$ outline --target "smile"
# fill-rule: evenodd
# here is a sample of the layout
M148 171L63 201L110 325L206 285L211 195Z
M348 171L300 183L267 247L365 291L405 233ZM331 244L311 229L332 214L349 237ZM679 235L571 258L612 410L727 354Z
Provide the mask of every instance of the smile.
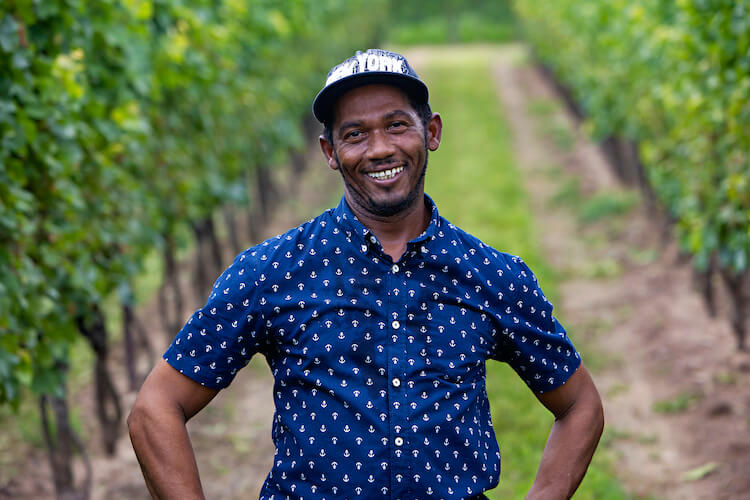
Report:
M381 180L387 180L392 178L404 170L404 166L398 166L400 167L395 167L387 170L376 172L367 173L367 175L374 179Z

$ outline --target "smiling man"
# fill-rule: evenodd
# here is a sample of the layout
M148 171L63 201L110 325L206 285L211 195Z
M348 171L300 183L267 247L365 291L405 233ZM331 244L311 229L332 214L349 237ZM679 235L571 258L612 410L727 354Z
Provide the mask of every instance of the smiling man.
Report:
M261 492L261 499L316 498L480 498L500 481L500 453L494 433L485 386L485 362L495 360L508 363L556 418L528 499L565 499L574 493L588 466L603 428L601 401L593 383L527 265L519 258L494 249L446 221L423 190L429 152L440 147L442 118L430 109L427 88L401 54L373 49L358 53L332 69L312 108L325 129L319 144L330 168L341 172L345 193L338 206L286 233L242 252L217 280L206 305L194 313L145 382L129 418L131 438L151 493L158 498L203 498L202 487L185 425L257 352L265 357L274 375L274 463Z

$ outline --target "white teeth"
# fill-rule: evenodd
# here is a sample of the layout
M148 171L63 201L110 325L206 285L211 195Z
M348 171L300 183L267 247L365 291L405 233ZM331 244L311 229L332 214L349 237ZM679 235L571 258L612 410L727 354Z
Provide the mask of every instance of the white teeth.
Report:
M399 173L404 170L404 166L399 166L401 167L397 167L383 171L377 172L368 173L367 175L375 179L382 180L386 180L392 178Z

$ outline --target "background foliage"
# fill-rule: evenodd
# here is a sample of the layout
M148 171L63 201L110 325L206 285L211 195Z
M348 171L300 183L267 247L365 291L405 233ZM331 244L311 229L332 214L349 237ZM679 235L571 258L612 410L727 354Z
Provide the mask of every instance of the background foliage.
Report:
M595 138L601 139L620 173L630 171L649 201L656 198L676 231L682 250L694 258L697 282L712 315L718 311L714 275L720 275L730 303L729 316L740 350L746 347L750 297L750 165L750 9L749 0L658 0L595 2L558 1L553 3L529 0L514 2L525 34L541 60L551 70L587 118L586 126Z
M387 29L389 39L397 44L505 41L516 35L516 16L541 60L563 81L587 116L586 128L597 138L622 137L636 145L652 188L676 224L682 247L693 255L699 270L717 265L729 276L747 276L750 254L750 126L750 2L746 0L658 0L590 2L522 0L514 3L514 13L505 1L436 0L432 2L341 0L6 0L0 4L0 406L18 406L25 395L62 397L73 348L85 337L97 356L97 383L106 377L106 342L101 305L108 297L132 303L135 277L144 272L145 258L159 248L168 256L185 243L185 237L227 205L254 204L253 178L303 145L301 129L313 95L330 66L358 49L378 45Z
M750 5L748 1L716 0L577 2L565 0L557 2L519 1L514 4L524 27L524 36L530 40L538 55L568 87L588 118L588 128L600 139L615 134L637 142L652 186L675 221L682 247L694 255L697 267L706 268L714 255L722 267L740 273L747 271L750 254L750 157L750 131Z
M301 145L300 125L309 108L312 90L320 85L328 68L358 47L372 45L388 9L383 1L159 0L90 1L78 0L10 0L0 4L0 312L0 404L18 404L24 387L38 394L60 393L71 348L81 330L80 323L90 317L104 297L128 289L150 249L177 241L182 227L211 216L223 203L248 201L247 174Z

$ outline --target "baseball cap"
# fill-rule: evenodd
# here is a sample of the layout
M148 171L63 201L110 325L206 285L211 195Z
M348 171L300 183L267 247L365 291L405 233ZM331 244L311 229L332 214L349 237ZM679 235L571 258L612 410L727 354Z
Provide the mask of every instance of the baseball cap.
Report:
M335 103L343 94L352 89L361 86L371 84L387 84L399 87L419 103L427 103L429 96L427 87L422 81L403 55L382 49L369 49L365 52L357 51L354 56L333 67L328 74L324 87L317 95L313 103L313 114L322 123L328 121L331 117Z

